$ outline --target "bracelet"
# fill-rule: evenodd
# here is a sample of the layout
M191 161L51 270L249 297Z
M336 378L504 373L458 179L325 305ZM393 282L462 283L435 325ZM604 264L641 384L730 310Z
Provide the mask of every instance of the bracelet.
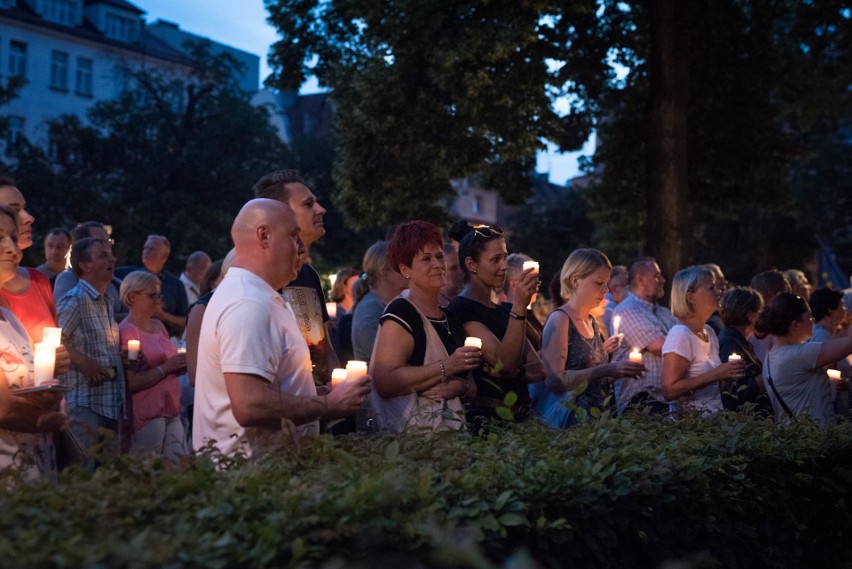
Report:
M165 371L163 370L161 366L156 366L155 370L156 369L159 372L160 376L161 379L165 377L166 375Z
M462 379L462 385L464 389L464 392L458 397L462 398L467 397L470 391L469 381L471 381L467 378Z
M510 309L509 314L510 318L517 320L522 320L520 321L526 320L526 313L522 316L518 315L512 311Z
M443 360L441 360L437 363L439 363L441 372L442 379L442 383L447 383L447 377Z

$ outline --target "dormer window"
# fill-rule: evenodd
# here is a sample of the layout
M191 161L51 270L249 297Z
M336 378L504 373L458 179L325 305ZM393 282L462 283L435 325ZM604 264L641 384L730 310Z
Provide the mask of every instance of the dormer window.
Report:
M79 0L41 0L43 8L42 14L45 19L52 22L72 26L77 25L81 23L80 14L80 4Z
M138 19L131 18L110 12L106 14L105 24L106 24L104 32L107 37L124 42L131 42L137 40L137 31Z

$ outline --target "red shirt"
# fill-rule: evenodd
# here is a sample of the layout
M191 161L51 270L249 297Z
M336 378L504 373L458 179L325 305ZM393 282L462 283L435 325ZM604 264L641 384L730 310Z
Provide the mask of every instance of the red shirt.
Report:
M13 313L17 316L30 336L33 344L43 341L43 327L56 327L58 322L57 313L49 280L45 275L36 269L27 268L30 279L30 285L24 293L14 294L0 288L0 298L4 299Z

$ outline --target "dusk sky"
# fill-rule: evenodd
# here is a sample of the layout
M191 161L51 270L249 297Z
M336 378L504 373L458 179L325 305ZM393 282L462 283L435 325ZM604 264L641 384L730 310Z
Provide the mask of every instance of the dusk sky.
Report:
M261 81L271 72L265 59L270 45L278 39L275 29L266 22L267 13L261 0L130 0L136 5L147 12L146 19L150 22L160 19L168 20L178 24L184 30L258 55L261 59ZM588 143L581 152L562 155L552 151L539 153L537 169L542 172L549 171L551 182L562 184L568 179L579 174L576 163L577 155L590 153L594 147ZM303 93L317 92L318 86L314 80L302 87Z

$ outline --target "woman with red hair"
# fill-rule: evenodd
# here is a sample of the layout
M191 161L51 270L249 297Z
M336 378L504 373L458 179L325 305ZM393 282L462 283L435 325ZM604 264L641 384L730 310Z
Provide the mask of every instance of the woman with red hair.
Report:
M411 221L398 226L390 239L387 252L390 265L404 277L409 284L408 291L390 303L382 317L369 368L374 388L370 396L375 421L379 429L399 431L409 428L436 430L461 428L465 423L461 399L475 398L476 387L469 377L470 372L482 364L482 355L479 348L463 346L465 334L463 326L440 307L438 297L446 279L443 239L437 227L425 221Z

